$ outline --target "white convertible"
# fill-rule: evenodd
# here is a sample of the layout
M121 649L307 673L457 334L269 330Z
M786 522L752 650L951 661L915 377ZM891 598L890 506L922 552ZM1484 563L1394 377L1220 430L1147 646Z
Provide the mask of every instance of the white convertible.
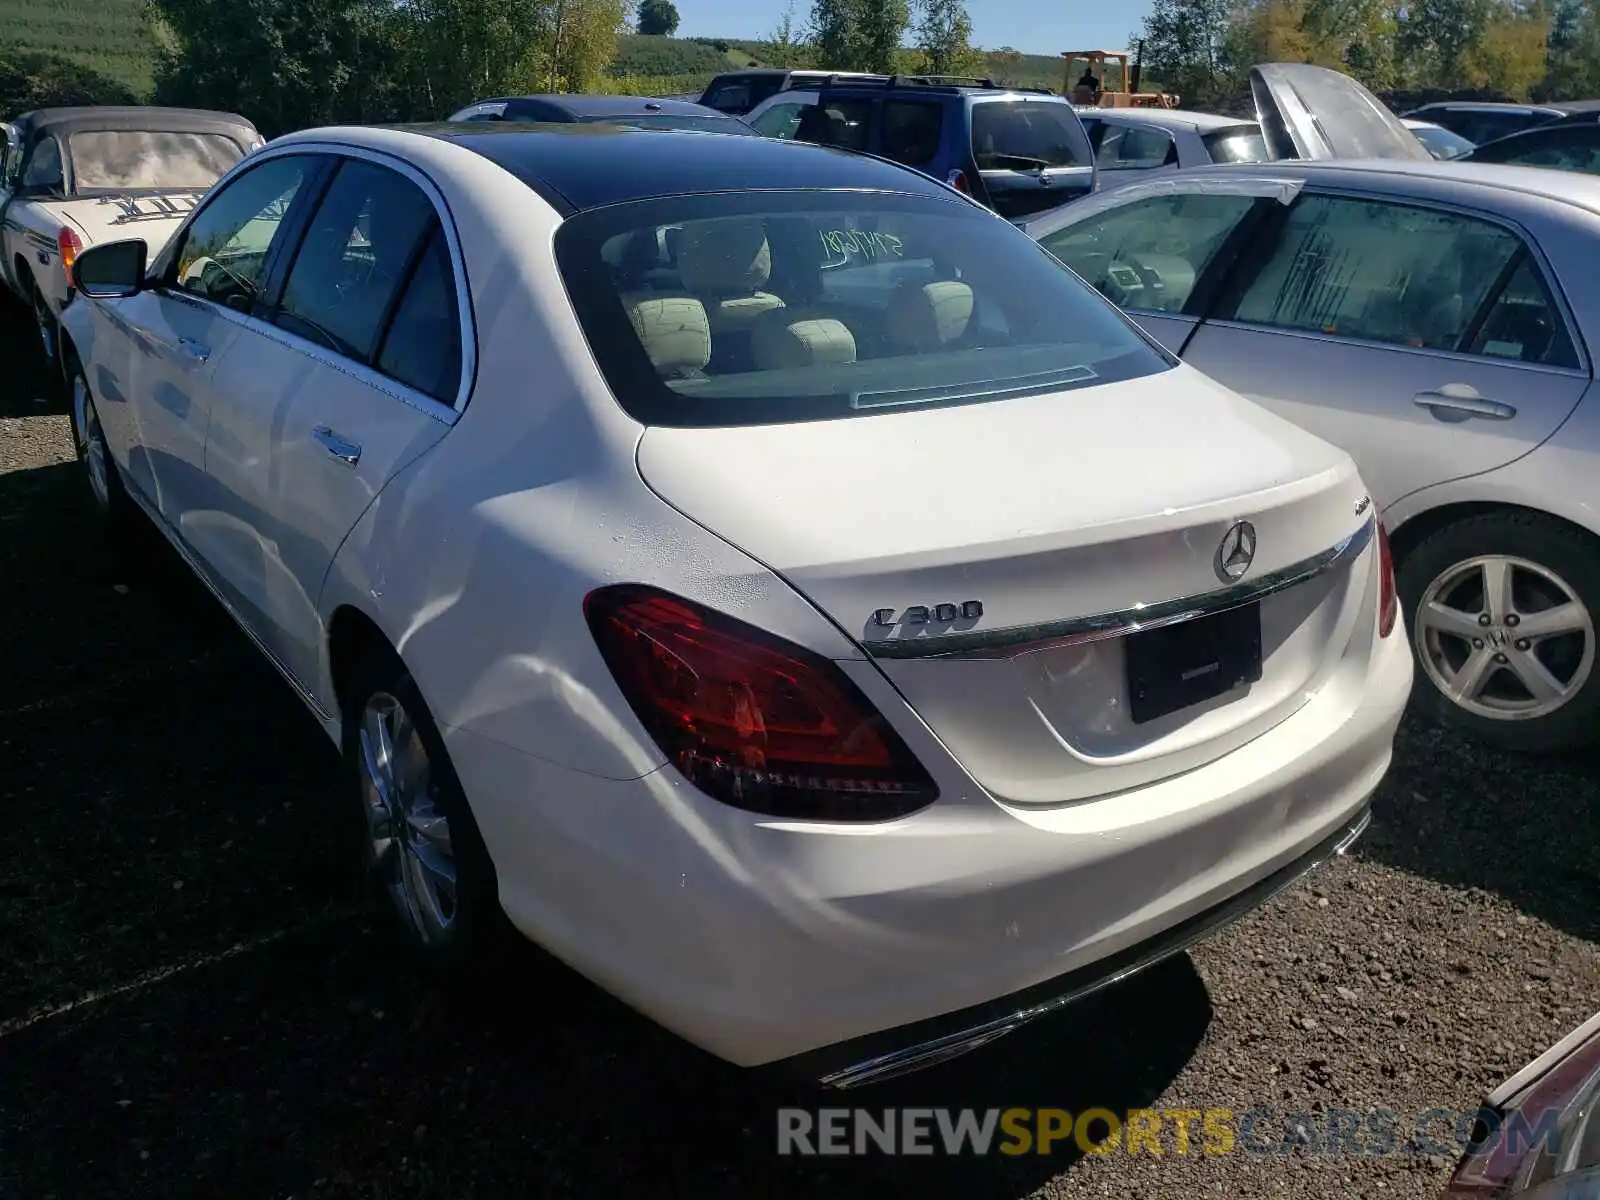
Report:
M46 359L56 361L58 318L71 296L69 272L76 254L97 243L136 237L146 242L153 256L213 182L243 157L264 143L254 126L242 117L227 113L150 107L82 107L35 110L0 128L4 162L0 196L0 282L33 309Z
M148 270L142 241L82 253L65 325L80 451L98 505L153 519L281 671L349 760L375 866L415 944L448 965L500 917L671 1029L739 1065L778 1062L844 1086L945 1059L1179 948L1258 902L1361 832L1412 680L1381 524L1350 457L1183 366L1021 232L924 175L874 158L778 140L706 133L468 124L308 132L277 140L222 180Z

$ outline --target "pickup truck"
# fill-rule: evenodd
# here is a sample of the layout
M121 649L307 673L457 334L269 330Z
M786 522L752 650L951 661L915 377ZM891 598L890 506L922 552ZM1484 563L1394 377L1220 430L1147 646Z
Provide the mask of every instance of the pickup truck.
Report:
M139 238L146 242L152 259L216 179L264 142L251 122L235 114L178 108L98 106L39 109L0 126L3 168L0 172L0 284L29 306L37 324L41 348L53 371L59 367L59 316L72 297L70 269L78 253L99 242Z

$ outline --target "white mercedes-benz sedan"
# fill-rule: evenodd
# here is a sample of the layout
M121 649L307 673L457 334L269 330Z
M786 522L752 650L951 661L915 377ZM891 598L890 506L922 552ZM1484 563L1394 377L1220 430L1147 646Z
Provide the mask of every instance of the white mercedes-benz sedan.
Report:
M945 1059L1176 950L1263 899L1361 832L1412 681L1383 529L1350 456L1186 368L1018 229L916 171L839 150L713 133L457 125L308 131L275 141L223 178L152 264L141 241L86 250L65 322L77 437L94 499L110 521L141 511L163 531L344 749L367 822L367 853L423 958L453 969L505 918L528 937L688 1040L741 1066L780 1065L844 1087Z

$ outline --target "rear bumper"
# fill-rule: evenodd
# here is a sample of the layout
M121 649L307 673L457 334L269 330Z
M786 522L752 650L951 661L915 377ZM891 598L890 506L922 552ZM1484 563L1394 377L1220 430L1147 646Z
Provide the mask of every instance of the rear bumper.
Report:
M946 787L938 804L902 820L864 828L762 818L717 804L665 767L634 781L604 780L555 767L466 730L446 731L456 766L498 871L502 904L514 924L557 956L683 1038L739 1066L788 1066L847 1085L946 1058L1173 952L1254 906L1352 837L1389 763L1394 735L1411 685L1411 656L1403 636L1376 644L1366 673L1322 691L1282 724L1215 762L1148 787L1057 807L1008 807L975 788Z
M1330 858L1343 854L1364 832L1371 821L1370 807L1364 805L1356 817L1345 827L1291 863L1234 896L1140 944L1011 996L908 1026L810 1052L774 1065L774 1069L839 1089L874 1083L942 1063L982 1046L1181 952L1264 904Z

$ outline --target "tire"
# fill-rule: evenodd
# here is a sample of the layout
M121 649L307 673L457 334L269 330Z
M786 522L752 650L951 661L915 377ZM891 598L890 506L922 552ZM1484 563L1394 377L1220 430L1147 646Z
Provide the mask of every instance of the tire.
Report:
M70 395L70 420L78 462L84 473L86 490L93 514L103 534L114 541L130 528L134 509L106 441L93 395L82 366L74 361L69 364Z
M402 935L419 963L427 970L450 972L481 963L509 929L498 903L498 889L493 865L434 721L407 670L387 647L370 654L354 673L344 696L343 753L353 779L365 867L395 913ZM384 739L395 751L384 768ZM446 885L446 873L453 873L453 886Z
M1553 754L1586 747L1600 740L1600 673L1596 661L1596 624L1600 614L1600 546L1591 535L1554 518L1532 513L1498 512L1460 520L1428 536L1398 564L1397 583L1418 668L1412 699L1415 709L1488 745L1524 753Z
M38 381L41 392L40 399L57 402L63 389L64 381L61 357L61 336L59 324L40 290L35 285L30 288L30 301L36 332L36 345L39 356L39 368Z

